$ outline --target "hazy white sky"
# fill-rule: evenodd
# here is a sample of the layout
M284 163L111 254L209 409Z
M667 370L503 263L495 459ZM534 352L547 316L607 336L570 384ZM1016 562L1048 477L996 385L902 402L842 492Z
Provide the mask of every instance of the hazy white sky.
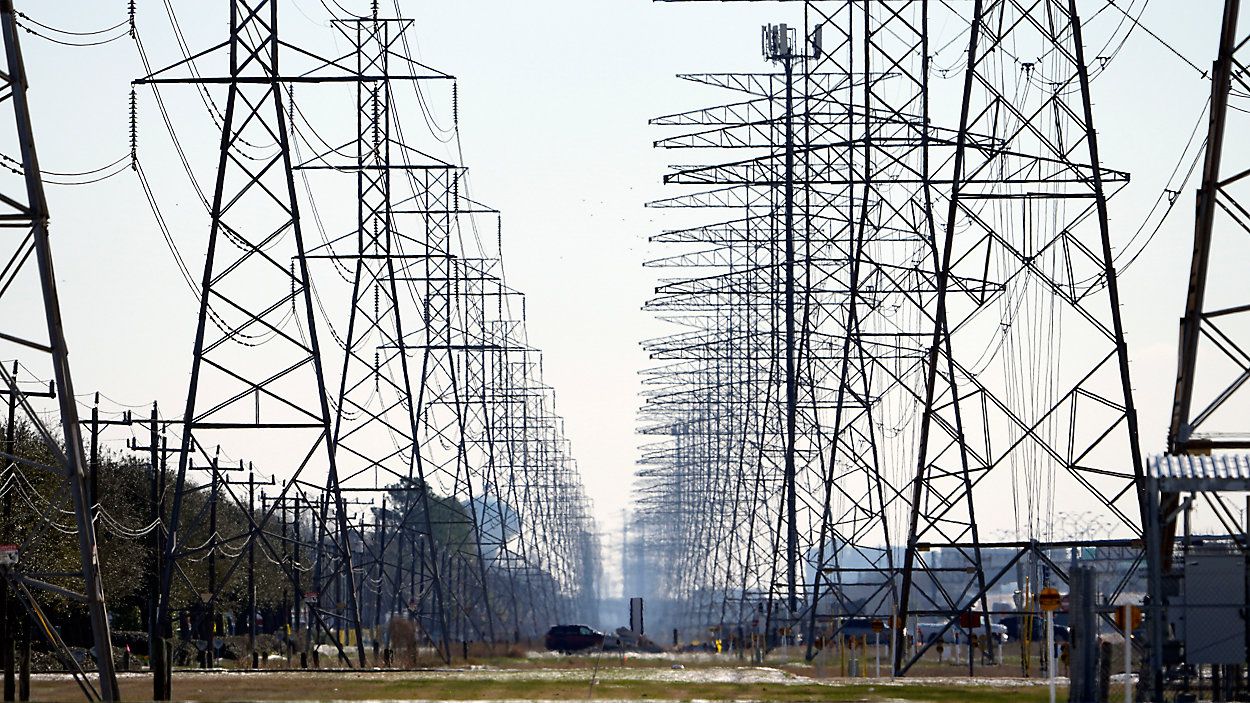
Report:
M660 253L645 239L663 226L664 212L644 210L643 203L666 194L659 182L667 157L649 147L663 132L647 126L648 117L733 99L674 79L675 72L761 70L758 35L761 23L796 20L800 3L653 3L646 0L402 0L403 12L414 19L422 59L458 76L465 161L472 167L476 196L505 213L504 249L511 282L528 293L531 339L546 352L546 379L557 388L573 449L605 529L626 509L639 439L634 433L639 371L649 363L637 343L661 330L639 310L654 284L641 262ZM172 409L182 404L194 328L195 301L178 278L133 177L125 175L96 186L51 189L55 249L73 366L80 394L98 389L120 402L142 405L156 398ZM1112 203L1114 237L1127 243L1170 176L1204 104L1210 84L1153 38L1138 30L1093 84L1105 164L1133 173L1131 186ZM126 151L128 82L142 72L132 44L124 41L96 48L65 48L24 34L36 129L45 170L78 172L109 162ZM1159 451L1164 442L1188 258L1194 182L1190 183L1166 228L1123 277L1124 306L1146 451ZM1206 68L1213 58L1221 1L1153 0L1141 21L1193 62ZM124 0L18 0L19 8L41 22L72 30L95 30L125 19ZM173 0L193 51L225 37L225 1ZM284 0L284 27L308 42L332 42L320 0ZM171 63L176 56L160 0L140 0L140 30L155 64ZM149 102L141 114L140 154L149 169L179 175ZM1109 13L1086 32L1092 55L1119 19ZM202 249L207 230L189 225L174 234L192 252ZM208 117L188 92L178 114L205 127ZM957 47L942 55L938 65L959 60ZM445 122L451 109L435 106Z

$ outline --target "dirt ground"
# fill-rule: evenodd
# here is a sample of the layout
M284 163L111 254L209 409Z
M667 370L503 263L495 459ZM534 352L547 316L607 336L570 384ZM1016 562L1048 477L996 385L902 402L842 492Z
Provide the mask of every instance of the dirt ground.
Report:
M1026 703L1048 700L1045 681L997 676L979 678L922 676L896 680L840 677L795 665L753 666L723 659L674 656L629 657L607 656L556 658L543 656L496 661L464 667L405 671L296 671L272 669L253 672L230 670L179 670L174 673L174 695L176 701L436 701L558 701L581 700L612 701L669 700L734 701L810 701L892 703L907 701L939 703ZM32 679L32 701L82 700L76 684L66 676L44 675ZM151 700L151 679L143 672L121 675L122 697L128 701Z

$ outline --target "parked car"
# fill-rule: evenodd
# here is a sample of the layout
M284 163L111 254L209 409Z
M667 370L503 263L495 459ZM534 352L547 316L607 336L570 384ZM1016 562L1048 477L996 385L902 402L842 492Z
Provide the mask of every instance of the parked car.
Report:
M841 623L840 631L841 637L845 640L853 639L866 641L870 643L876 641L877 634L872 629L873 620L865 618L848 619ZM883 645L891 640L892 634L888 623L883 623L883 629L879 636L879 640Z
M1028 617L1020 615L1009 615L1001 618L1000 623L1005 627L1010 640L1015 641L1022 640L1026 634L1031 641L1044 641L1046 637L1045 618L1041 616L1034 616ZM1058 624L1054 625L1054 642L1068 642L1070 638L1070 631L1068 627Z
M602 647L604 645L605 635L587 626L581 625L559 625L551 628L545 635L545 645L548 650L568 654L575 652Z
M920 635L925 643L936 640L946 623L941 621L923 621L918 624ZM959 643L967 644L967 630L954 625L941 633L941 641L945 644ZM990 633L1002 643L1007 642L1009 637L1008 627L1000 623L990 623ZM972 634L981 637L985 631L984 625L980 625L972 630Z

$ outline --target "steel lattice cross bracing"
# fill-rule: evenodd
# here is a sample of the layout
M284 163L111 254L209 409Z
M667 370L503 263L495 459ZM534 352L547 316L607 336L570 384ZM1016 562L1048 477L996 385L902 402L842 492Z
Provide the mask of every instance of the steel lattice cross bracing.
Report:
M666 620L689 635L760 640L769 648L802 638L809 656L850 620L874 618L893 625L895 669L904 673L927 649L906 647L903 636L921 617L958 629L961 613L989 611L987 596L1019 564L1057 580L1067 577L1046 555L1055 493L1078 494L1113 517L1127 544L1142 537L1141 461L1105 203L1128 178L1100 164L1079 15L1069 1L944 3L914 2L796 2L802 22L764 28L765 73L681 76L737 93L732 102L655 119L671 133L655 145L698 155L705 165L677 166L664 180L682 191L652 207L714 209L699 221L676 211L670 217L685 225L652 238L676 253L649 263L666 271L648 308L684 329L645 344L657 366L648 372L642 430L656 440L645 448L638 511L630 528L646 552L635 567L655 570L654 598L670 605ZM935 67L935 27L944 27L940 46L962 48L962 65ZM1006 568L982 555L989 549L1014 554ZM981 523L991 520L1012 538L988 538ZM1059 346L1065 333L1082 344Z
M153 517L166 531L148 531L157 568L148 631L165 643L152 649L154 699L171 698L173 653L179 641L200 642L200 666L212 665L225 618L245 620L255 668L259 571L280 573L282 601L264 606L279 613L289 645L307 666L328 645L341 666L366 667L397 622L409 622L417 640L450 662L454 643L500 643L537 638L550 621L586 619L595 607L598 551L591 512L556 409L555 392L542 381L542 354L528 342L523 295L508 285L501 257L502 215L471 197L466 167L431 157L426 141L459 139L456 78L412 59L410 20L373 14L331 18L332 40L351 47L340 56L284 40L278 0L235 0L227 5L229 33L225 41L155 69L131 25L148 73L135 81L132 115L148 93L166 119L169 103L196 94L221 136L213 180L203 189L172 121L164 123L208 215L208 252L197 289L200 304L185 414L105 421L103 425L147 426L149 446L130 446L151 456ZM409 124L413 100L422 104L446 95L456 118L452 128ZM159 182L149 179L135 149L131 154L158 223L166 227ZM353 221L340 222L324 202L356 202ZM102 428L95 409L91 426L93 447ZM341 124L355 125L346 135L333 132Z
M6 685L12 681L14 666L13 646L20 628L28 652L32 637L37 638L76 681L86 699L111 701L119 698L95 523L100 512L92 494L68 357L49 234L50 216L35 141L35 130L27 97L28 82L20 43L18 22L12 0L0 0L0 37L4 43L5 63L1 85L4 151L18 154L0 186L0 230L5 261L0 274L0 303L5 309L0 341L5 357L19 360L0 366L0 389L8 408L3 444L4 468L0 498L3 515L3 558L0 563L0 627L3 637ZM64 602L86 606L96 661L80 662L73 655L50 613L63 610ZM52 401L50 416L39 404Z
M507 283L502 258L502 215L471 197L465 166L433 158L426 142L460 143L456 78L413 60L408 20L370 15L331 18L328 46L345 39L351 50L340 56L294 45L282 38L279 0L235 0L223 8L230 32L224 41L193 54L170 4L165 7L183 58L156 69L140 38L134 4L116 39L131 38L146 70L130 93L130 152L123 169L136 173L156 222L199 303L185 412L169 418L154 402L148 417L96 405L80 419L70 376L48 235L49 216L35 145L17 28L36 22L0 1L0 27L8 59L2 91L13 139L0 217L13 233L0 296L9 305L0 339L18 360L0 370L7 399L0 563L0 643L6 696L14 693L18 650L25 694L31 639L41 641L90 699L117 700L113 641L101 574L99 526L111 560L130 558L145 622L154 700L171 699L174 658L192 648L200 666L213 666L226 627L243 621L251 668L259 667L259 619L284 630L283 645L307 667L327 647L340 665L362 668L389 658L393 631L450 662L454 643L496 645L538 638L550 622L588 620L596 607L599 554L589 503L557 409L555 391L543 380L542 353L528 339L524 296ZM139 157L138 116L145 96L153 101L208 224L207 253L198 285L171 231L165 173L150 177ZM220 142L211 162L197 163L169 109L189 90L203 106ZM103 465L142 485L143 503L119 507L117 495L102 496ZM409 125L414 105L449 98L453 126ZM109 431L132 432L121 458L101 455ZM348 222L333 219L343 200L357 204ZM81 658L83 633L95 645Z

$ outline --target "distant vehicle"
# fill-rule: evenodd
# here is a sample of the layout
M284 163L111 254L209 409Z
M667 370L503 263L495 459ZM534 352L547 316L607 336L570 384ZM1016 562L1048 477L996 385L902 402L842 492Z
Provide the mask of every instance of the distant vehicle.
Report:
M876 641L877 634L872 630L873 620L866 618L852 618L841 622L840 635L845 640L865 640L870 643ZM888 643L892 636L888 623L882 622L882 630L879 635L880 643Z
M1000 622L1006 629L1009 639L1013 641L1021 640L1027 635L1028 639L1035 642L1044 641L1046 637L1045 620L1044 616L1034 616L1028 617L1020 615L1012 615L1001 618ZM1070 638L1070 631L1068 627L1056 624L1054 628L1054 641L1059 642L1068 642Z
M583 625L560 625L552 627L545 635L545 646L550 651L556 651L565 654L601 647L604 645L605 635Z
M919 622L919 632L925 643L935 641L938 637L940 632L947 623L936 621ZM967 644L967 630L953 625L941 633L941 641L945 644L960 643ZM1003 644L1009 640L1009 629L1001 623L990 623L990 629L991 635L997 638ZM972 630L972 634L980 637L984 635L985 630L984 625L980 625Z

